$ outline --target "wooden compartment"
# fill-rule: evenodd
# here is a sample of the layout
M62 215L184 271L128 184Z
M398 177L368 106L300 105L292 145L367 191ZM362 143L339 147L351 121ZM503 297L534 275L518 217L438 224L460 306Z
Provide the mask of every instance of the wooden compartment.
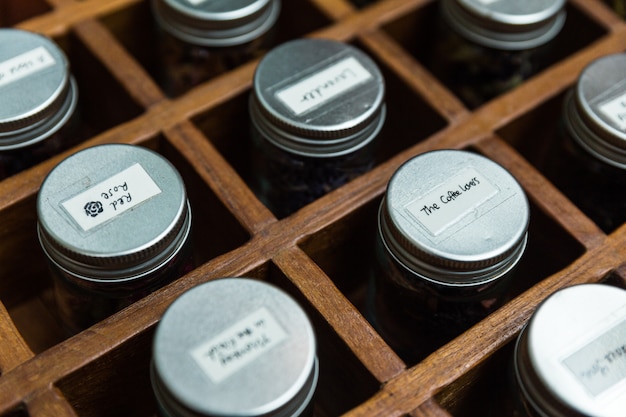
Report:
M485 406L498 396L495 415L505 415L507 370L515 338L538 303L557 289L578 283L603 282L626 288L626 226L605 234L551 182L541 166L548 146L556 139L562 99L586 64L603 55L626 51L626 23L599 0L570 0L567 4L568 20L548 67L525 83L476 109L468 109L425 63L437 5L435 0L285 0L275 43L308 36L342 40L360 48L377 61L386 79L388 115L375 169L284 218L277 218L250 192L249 183L247 105L256 59L208 81L179 97L167 97L156 82L155 34L148 0L7 0L0 2L0 27L15 27L49 35L66 51L79 86L83 123L79 145L28 170L0 181L0 417L154 416L155 408L148 371L153 330L168 305L185 291L202 282L225 276L246 276L270 282L293 294L311 316L319 341L321 368L320 386L316 401L316 416L396 416L469 417L485 415ZM402 163L421 152L446 148L465 149L482 154L504 166L519 180L531 203L530 243L513 296L502 308L436 350L419 363L405 363L369 324L365 307L369 269L363 261L371 256L378 208L388 180ZM189 274L76 335L68 338L57 325L45 257L40 250L36 232L36 195L45 175L64 158L82 148L104 143L127 143L151 148L171 161L183 175L192 205L196 266Z

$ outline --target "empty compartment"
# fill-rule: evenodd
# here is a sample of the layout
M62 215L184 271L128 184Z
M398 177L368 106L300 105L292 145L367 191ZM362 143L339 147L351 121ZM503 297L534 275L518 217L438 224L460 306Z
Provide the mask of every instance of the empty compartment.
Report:
M47 262L37 237L36 197L34 196L4 210L0 217L3 233L0 241L7 242L0 252L0 264L8 266L0 270L0 299L6 307L16 326L32 350L38 353L68 337L57 322L51 279L47 267ZM194 262L197 266L217 256L232 250L245 242L250 237L204 182L175 149L162 137L155 137L146 142L145 146L156 151L173 163L183 178L191 206L192 218L192 238L194 250Z
M149 1L143 1L111 14L103 17L102 21L111 31L125 48L131 53L146 70L158 83L161 78L161 62L158 52L158 34ZM291 39L301 37L312 31L320 28L330 23L328 19L308 1L304 0L296 1L283 1L275 31L272 36L271 45L276 45Z

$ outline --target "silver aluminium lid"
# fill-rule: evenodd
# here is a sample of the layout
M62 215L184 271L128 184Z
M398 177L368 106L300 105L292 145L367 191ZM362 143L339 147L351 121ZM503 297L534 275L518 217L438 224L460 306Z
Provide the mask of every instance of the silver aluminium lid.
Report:
M564 25L566 13L564 7L566 0L441 0L442 16L449 25L462 36L480 45L497 49L508 50L521 50L534 48L544 44L553 39L560 31Z
M626 290L602 284L580 284L557 291L541 303L518 338L515 355L515 365L518 382L525 399L541 414L556 417L585 416L608 417L623 417L626 409Z
M590 63L581 73L575 86L566 99L563 116L565 125L574 139L593 156L607 163L626 170L626 53L618 53L599 58Z
M257 67L250 102L250 114L253 123L266 139L288 152L311 157L331 157L350 153L364 146L376 137L382 127L385 117L384 97L385 93L384 79L376 63L362 51L346 43L323 39L297 39L280 45L267 53Z
M178 39L191 44L212 47L225 47L241 45L259 38L271 29L275 24L280 13L281 4L279 0L152 0L152 7L154 16L160 27Z
M307 315L295 300L279 288L255 279L245 278L222 278L199 285L184 293L170 305L157 327L153 342L152 385L159 404L170 415L180 417L200 416L279 417L299 416L311 401L317 384L318 372L315 335Z
M0 151L4 151L28 146L48 138L59 130L73 114L77 100L77 88L69 70L69 64L62 50L50 39L42 35L22 30L2 28L0 32L0 107Z
M171 163L157 153L139 146L116 144L106 144L85 149L65 159L48 174L39 191L37 203L39 237L42 247L50 259L61 268L80 279L90 281L121 281L137 279L161 266L175 255L189 236L191 219L185 188L181 177Z
M425 153L412 158L401 166L390 179L379 213L379 233L389 253L407 268L425 280L448 286L468 286L481 285L499 278L508 272L517 264L525 249L530 215L528 201L522 188L512 175L498 164L475 153L459 150L439 150Z

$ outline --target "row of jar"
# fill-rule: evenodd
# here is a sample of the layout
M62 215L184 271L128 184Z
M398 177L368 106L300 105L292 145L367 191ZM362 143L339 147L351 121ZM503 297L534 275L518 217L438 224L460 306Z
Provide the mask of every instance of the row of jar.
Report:
M378 212L375 254L370 270L365 315L377 331L400 356L411 362L419 361L509 301L511 284L522 279L515 270L526 249L530 219L528 199L517 181L503 167L476 153L458 150L439 150L418 155L401 166L390 181ZM69 334L80 331L194 269L191 243L192 216L184 184L174 166L156 152L134 145L109 144L88 148L71 156L54 168L43 182L37 201L39 240L49 262L58 315ZM186 300L194 301L191 312L184 310L161 342L159 329L154 346L165 344L163 366L168 369L173 347L180 345L187 354L193 351L182 342L198 344L196 364L206 372L217 372L217 378L230 379L246 366L248 352L271 350L272 340L286 338L276 321L289 319L289 315L265 316L261 305L267 302L270 311L271 297L236 283L222 294L217 280ZM614 383L596 382L592 373L589 384L603 386L602 392L626 382L626 356L620 356L626 330L622 324L612 331L602 326L603 332L589 341L594 355L603 348L620 355L611 373ZM177 407L196 392L184 394L166 384L187 384L189 375L175 370L185 369L175 365L172 376L154 380L159 394L174 405L164 415L178 416ZM624 294L616 305L606 303L607 295L599 296L600 317L620 315L621 324L626 323ZM593 372L587 349L577 342L579 349L567 356L585 372ZM587 335L576 322L558 322L579 337ZM593 313L579 305L579 299L566 305L585 316ZM255 322L270 326L267 334L250 328ZM220 323L214 334L201 332L215 323ZM242 312L247 302L255 304L254 311ZM298 398L309 398L312 388L308 387ZM243 337L242 345L232 341L235 335ZM168 324L167 312L160 326ZM207 344L201 343L195 337L206 338ZM248 331L256 337L247 340ZM549 339L549 347L558 339Z
M184 293L169 306L158 325L152 342L151 381L159 417L205 416L214 417L238 416L309 417L316 415L316 394L320 369L315 330L305 311L297 301L278 287L254 278L221 278L199 285ZM487 415L567 417L575 416L622 417L626 401L626 290L602 284L582 284L557 291L540 304L518 337L506 370L506 398L484 405L483 410Z

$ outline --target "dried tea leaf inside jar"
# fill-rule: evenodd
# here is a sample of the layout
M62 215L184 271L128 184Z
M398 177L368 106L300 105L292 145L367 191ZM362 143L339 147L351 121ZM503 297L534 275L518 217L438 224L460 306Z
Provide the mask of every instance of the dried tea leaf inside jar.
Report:
M472 152L457 150L438 150L419 155L404 163L392 176L379 210L375 261L372 267L368 314L374 326L397 353L411 364L420 360L495 310L507 300L509 284L514 277L514 271L526 248L529 219L529 205L523 189L511 174L495 162Z
M234 1L182 0L152 0L152 8L159 35L159 59L160 65L158 81L168 96L179 96L195 86L215 76L235 68L265 52L273 42L273 34L281 6L280 0L238 0Z
M320 39L300 39L285 43L271 50L261 61L256 69L249 108L252 125L252 188L265 204L279 217L284 217L371 169L375 162L375 151L386 114L384 99L385 88L383 76L375 62L361 50L342 42Z
M49 158L77 143L76 135L78 91L74 78L70 72L68 59L55 42L44 36L23 30L2 28L0 32L0 108L0 180L17 173Z
M78 332L118 311L193 269L191 234L191 214L186 192L182 179L172 164L155 152L138 146L115 144L108 144L88 148L70 156L54 168L43 182L37 200L39 240L49 262L60 320L69 333Z
M562 29L565 21L565 0L536 0L530 1L508 0L440 0L440 18L433 44L428 46L431 51L426 59L427 66L470 108L475 108L495 97L510 90L546 67L553 52L552 41Z
M626 290L602 284L581 284L556 291L540 304L519 336L515 348L514 358L515 386L518 395L520 416L575 417L591 416L622 417L626 408Z
M549 179L605 232L610 233L626 222L626 202L622 191L626 184L626 53L606 55L591 62L579 75L576 85L571 88L564 101L562 115L561 136L551 148L544 168Z
M199 285L184 293L169 306L159 323L154 336L151 372L152 387L156 397L159 415L163 417L312 417L318 377L318 365L315 336L312 325L303 309L292 297L274 285L248 278L230 278L221 278Z

